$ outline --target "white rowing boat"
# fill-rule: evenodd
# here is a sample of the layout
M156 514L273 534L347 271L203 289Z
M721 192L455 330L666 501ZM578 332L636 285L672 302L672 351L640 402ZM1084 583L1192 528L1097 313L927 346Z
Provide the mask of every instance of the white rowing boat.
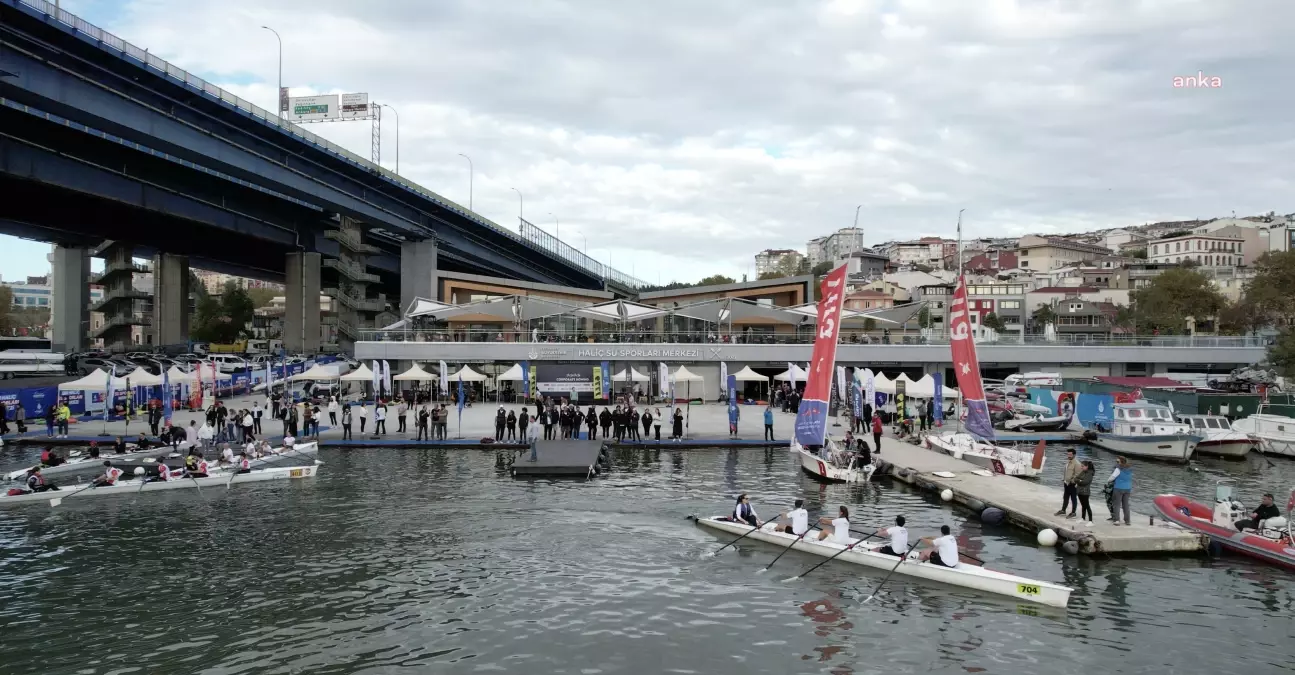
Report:
M930 434L923 437L924 444L929 449L941 451L959 460L965 461L996 473L1012 476L1032 478L1040 475L1047 458L1036 446L1035 453L981 442L969 433L947 433L942 435Z
M63 464L53 467L43 467L41 472L47 481L55 482L54 478L86 473L102 472L103 468L102 462L107 460L130 473L132 467L152 463L161 455L171 459L183 458L189 446L185 443L177 450L167 446L160 446L147 450L121 454L102 454L96 458L92 458L87 455L74 458ZM318 442L296 444L291 450L284 451L282 447L275 448L260 459L250 460L250 468L254 469L269 465L274 466L283 458L299 456L303 459L308 459L318 453ZM5 474L7 479L17 481L25 481L31 466ZM208 460L214 470L219 470L227 467L218 464L217 460Z
M141 450L120 454L113 452L110 446L101 446L99 457L91 457L86 450L75 456L70 456L66 462L52 467L42 467L42 472L47 478L62 475L73 475L80 472L89 472L98 469L102 470L102 462L106 460L117 461L124 461L140 460L170 451L167 446L156 446L147 450ZM37 465L32 464L5 474L6 480L25 480L30 469Z
M141 492L151 492L199 487L221 488L232 483L236 484L312 477L316 475L322 462L317 461L312 465L262 469L234 475L225 474L193 479L177 477L167 481L157 481L144 484L142 488L139 480L120 480L115 485L83 489L84 485L61 486L59 490L0 496L0 507L30 503L50 502L55 499L63 500L116 495L131 495Z
M896 557L876 552L886 542L864 542L842 553L843 545L828 541L810 540L810 534L798 541L794 535L772 531L773 523L767 523L761 530L751 533L746 537L785 548L789 545L795 550L823 557L830 557L839 553L835 560L861 565L908 576L986 592L1053 607L1066 608L1072 589L1061 585L1000 572L961 562L954 568L919 561L914 557L900 563ZM739 536L750 533L751 527L714 517L696 520L702 526Z
M803 471L812 476L826 481L851 483L860 482L868 482L876 467L873 463L861 466L856 464L855 454L841 452L830 438L827 442L830 459L824 459L806 450L794 438L791 442L792 449L799 457Z

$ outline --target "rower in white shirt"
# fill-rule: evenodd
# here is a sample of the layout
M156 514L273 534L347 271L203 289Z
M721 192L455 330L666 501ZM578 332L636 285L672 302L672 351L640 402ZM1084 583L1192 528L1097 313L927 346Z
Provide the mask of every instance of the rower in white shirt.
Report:
M826 540L830 537L833 542L848 547L852 542L849 531L850 525L848 508L842 504L839 508L839 515L835 519L828 517L821 517L819 521L820 527L832 526L833 530L822 529L817 537L821 541Z
M220 464L225 465L234 463L234 455L231 447L227 444L223 444L220 460Z
M908 548L908 543L909 533L905 526L905 517L901 515L895 517L895 526L882 529L876 534L879 536L889 536L891 540L889 544L877 550L877 552L889 555L900 557L906 555Z
M289 450L293 448L295 444L295 437L289 435L283 438L283 447L285 450Z
M159 457L157 460L157 465L158 475L154 477L149 477L145 482L165 482L170 480L172 472L165 462L166 457Z
M239 453L239 457L237 465L237 469L236 473L248 473L251 471L249 458L247 452L244 451Z
M790 524L779 526L774 529L786 533L793 534L799 537L807 533L809 529L808 520L808 513L803 507L804 499L797 499L794 504L794 508L789 512L783 514L779 514L779 519L785 519L790 521Z
M96 487L109 486L115 485L122 474L122 470L113 467L111 461L106 461L102 462L105 468L104 473L94 479L92 484Z
M934 538L930 537L922 538L923 542L933 546L932 550L924 551L921 555L921 560L946 567L957 568L959 558L956 539L951 535L949 526L943 525L941 529L941 537Z

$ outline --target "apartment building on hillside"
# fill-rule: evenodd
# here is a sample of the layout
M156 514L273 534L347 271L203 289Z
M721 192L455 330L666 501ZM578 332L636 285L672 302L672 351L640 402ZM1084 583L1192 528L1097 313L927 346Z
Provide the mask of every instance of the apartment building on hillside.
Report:
M1190 234L1164 238L1153 241L1148 251L1148 261L1155 263L1180 263L1187 261L1206 267L1235 266L1244 264L1245 254L1245 243L1241 236L1234 235L1200 234Z
M1112 251L1104 246L1088 244L1064 238L1027 235L1018 240L1017 255L1019 268L1037 271L1046 271L1074 264L1083 261L1111 255Z
M824 262L829 262L841 259L854 252L867 250L864 241L864 230L855 226L840 229L829 235L812 239L807 242L806 256L811 266Z
M805 256L798 251L791 249L767 249L755 255L755 270L757 278L767 273L774 272L790 276L798 273Z

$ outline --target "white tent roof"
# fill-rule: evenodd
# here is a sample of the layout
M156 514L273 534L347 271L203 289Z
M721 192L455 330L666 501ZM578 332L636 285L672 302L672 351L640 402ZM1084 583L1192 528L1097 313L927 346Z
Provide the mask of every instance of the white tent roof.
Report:
M770 379L753 371L749 366L746 366L738 372L730 374L739 382L750 381L755 381L766 382Z
M691 372L685 366L681 366L671 375L671 379L677 382L702 381L704 377Z
M496 377L496 381L520 381L524 380L524 375L523 370L520 364L515 364L504 373Z
M609 302L583 307L572 313L607 322L630 321L643 320L667 314L666 310L648 305L621 300L615 300Z
M631 367L629 377L632 379L629 381L640 382L645 382L650 381L650 377L641 373L635 369ZM623 382L627 381L626 371L623 370L613 376L613 382Z
M791 369L774 376L774 380L785 381L790 381L790 373L795 373L796 382L802 383L807 381L807 372L798 365L792 364Z
M484 381L489 379L488 376L476 372L464 364L461 369L448 377L449 382L459 381L460 377L463 381Z
M166 372L170 384L174 385L193 381L194 377L192 373L182 371L178 367L173 365Z
M93 372L80 379L59 384L58 387L59 391L107 391L110 376L106 371L96 368ZM126 385L124 378L114 378L112 382L113 389L124 389Z
M132 372L129 381L131 387L152 386L158 386L163 384L163 378L158 375L153 375L146 370L140 368Z
M415 363L407 370L392 377L393 381L429 381L437 379L438 375L427 372Z
M311 380L317 381L322 380L335 380L339 379L339 374L336 367L326 366L316 364L311 368L290 378L292 381Z
M348 381L373 382L373 373L367 364L362 363L359 367L338 378L343 381Z
M919 380L911 385L906 385L906 393L911 396L926 398L930 398L934 396L934 379L930 374L926 374ZM942 389L942 397L948 399L954 399L958 397L958 391L952 387L944 386Z
M895 388L893 382L882 373L875 373L874 382L874 391L889 394L895 394Z
M412 317L443 314L448 310L455 309L457 306L417 297L406 310L406 317Z

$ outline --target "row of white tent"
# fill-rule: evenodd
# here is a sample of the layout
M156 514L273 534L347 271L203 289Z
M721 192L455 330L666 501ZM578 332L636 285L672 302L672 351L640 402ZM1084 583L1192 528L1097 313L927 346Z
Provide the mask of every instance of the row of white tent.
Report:
M141 368L130 373L113 377L106 371L98 369L79 379L57 385L60 391L107 391L110 385L113 390L123 390L127 388L159 386L165 382L161 375L154 375ZM198 379L198 374L182 371L173 365L166 373L166 377L172 385L185 384L194 385ZM232 379L232 375L216 372L216 378L223 381ZM203 380L210 381L209 375L204 375Z

